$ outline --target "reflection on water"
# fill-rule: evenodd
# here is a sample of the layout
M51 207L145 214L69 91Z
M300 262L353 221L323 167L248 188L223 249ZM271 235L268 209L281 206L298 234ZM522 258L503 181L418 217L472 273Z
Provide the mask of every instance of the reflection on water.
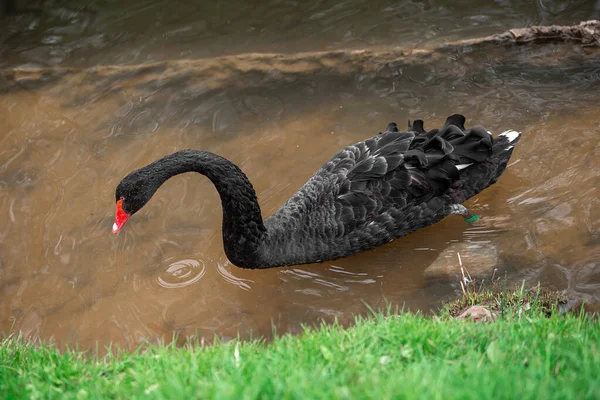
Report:
M402 2L395 8L384 2L309 3L272 3L270 9L207 5L200 19L185 4L165 14L157 2L137 2L124 10L63 7L11 17L0 41L0 116L0 253L0 328L5 333L12 329L86 349L111 342L131 348L146 340L173 336L268 337L275 332L299 332L302 325L336 318L347 324L356 315L391 304L427 311L459 293L457 252L473 276L488 280L493 274L567 290L596 304L600 299L600 165L599 50L571 44L524 47L451 50L430 56L404 56L390 44L411 48L432 46L444 40L491 33L533 22L574 22L599 12L592 1L544 2L545 7L501 2L472 5ZM431 128L455 112L466 114L469 124L481 124L496 132L510 128L524 131L508 170L497 184L469 201L468 206L483 218L471 226L455 216L373 251L326 263L256 271L238 269L228 261L222 250L220 199L211 184L201 176L186 174L168 181L117 237L112 234L115 186L126 173L170 152L185 148L205 149L227 157L240 166L255 185L264 215L270 215L339 148L379 132L390 122L422 117ZM355 47L380 49L379 54L217 56L251 51L290 52ZM40 72L39 65L58 66ZM148 60L180 60L152 64ZM119 64L146 63L122 68Z

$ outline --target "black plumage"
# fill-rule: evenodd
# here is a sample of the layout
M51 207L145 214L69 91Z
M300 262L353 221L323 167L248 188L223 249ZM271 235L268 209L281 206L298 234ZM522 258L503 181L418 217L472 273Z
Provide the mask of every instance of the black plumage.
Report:
M122 199L123 209L129 216L141 209L162 183L174 175L192 171L204 174L213 182L221 197L223 212L223 237L226 254L236 266L250 268L260 268L318 262L346 256L371 249L414 231L437 222L450 214L466 211L460 204L495 182L506 167L519 134L512 130L495 138L479 125L467 130L464 126L465 119L461 114L449 117L442 128L426 132L422 120L413 121L407 132L400 132L395 123L389 124L386 131L364 141L345 147L324 164L279 210L263 221L254 189L245 174L231 162L213 153L191 150L183 150L167 156L131 173L121 181L116 191L116 201Z

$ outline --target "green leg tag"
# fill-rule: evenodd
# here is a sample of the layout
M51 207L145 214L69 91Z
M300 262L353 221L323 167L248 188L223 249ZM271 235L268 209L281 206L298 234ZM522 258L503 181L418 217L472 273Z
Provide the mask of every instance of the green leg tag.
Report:
M470 218L466 219L464 219L465 222L470 223L477 221L479 218L480 217L476 214L473 214Z

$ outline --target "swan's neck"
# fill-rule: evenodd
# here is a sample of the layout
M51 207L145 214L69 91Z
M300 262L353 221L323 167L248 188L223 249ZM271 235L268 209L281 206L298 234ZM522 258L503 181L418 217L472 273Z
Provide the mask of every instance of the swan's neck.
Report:
M236 165L224 158L209 152L190 150L183 150L164 157L156 166L155 172L159 175L159 186L172 176L187 172L197 172L202 174L212 181L221 198L223 217L223 240L225 252L232 263L241 267L252 268L261 267L261 243L266 232L255 191L247 177Z

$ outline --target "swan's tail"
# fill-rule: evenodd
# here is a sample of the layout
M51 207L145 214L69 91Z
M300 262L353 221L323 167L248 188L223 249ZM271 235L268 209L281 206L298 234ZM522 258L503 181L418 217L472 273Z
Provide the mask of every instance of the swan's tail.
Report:
M493 140L492 151L492 161L501 165L507 163L511 156L515 145L518 141L520 139L521 133L513 130L509 130L500 134Z
M506 169L508 162L512 155L515 146L521 135L521 133L513 130L509 130L500 134L492 140L492 154L488 161L490 163L496 166L494 176L493 176L489 185L494 184Z
M521 133L513 130L509 130L500 134L495 138L493 147L495 153L500 152L505 152L511 150L519 139L520 139Z

